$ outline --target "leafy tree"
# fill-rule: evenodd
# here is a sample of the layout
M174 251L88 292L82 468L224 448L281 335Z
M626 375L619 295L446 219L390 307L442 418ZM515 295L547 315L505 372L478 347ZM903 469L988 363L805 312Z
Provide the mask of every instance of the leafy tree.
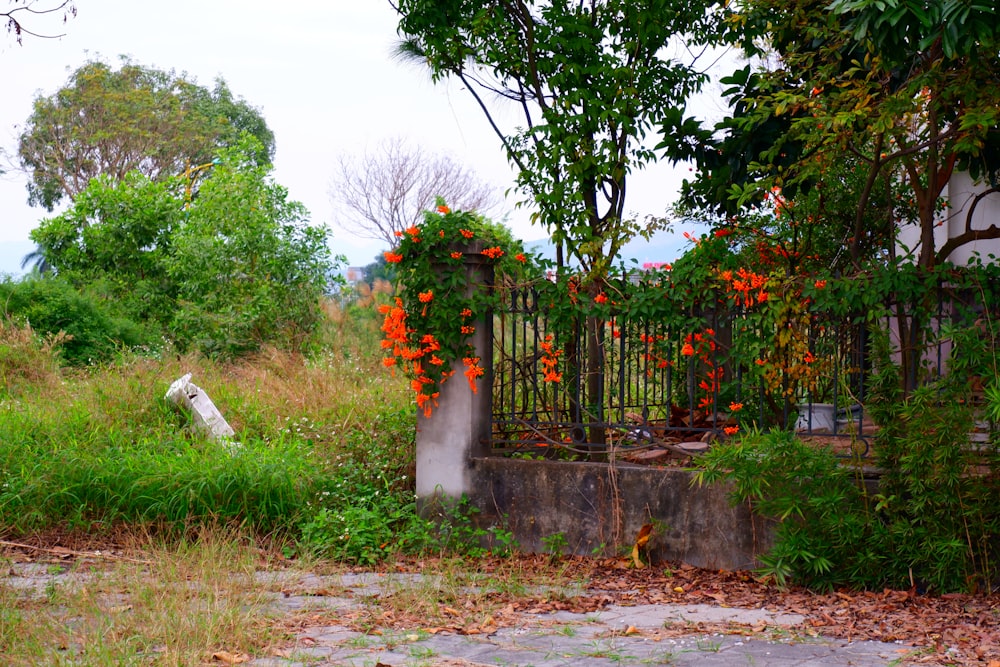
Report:
M373 150L358 156L343 156L330 193L335 203L342 204L345 215L337 220L337 225L360 237L383 241L390 247L397 243L398 237L405 229L422 222L425 210L433 210L436 199L441 198L457 210L476 211L486 216L501 202L495 188L479 180L473 172L447 157L410 146L399 137L383 141Z
M435 78L456 77L475 98L518 171L518 184L537 209L536 219L550 231L561 260L564 245L595 276L601 276L624 243L640 229L625 216L627 175L655 158L643 140L670 109L681 108L705 78L692 65L668 57L670 41L683 36L693 45L704 40L714 16L707 10L717 3L674 0L603 0L585 3L566 0L437 0L399 0L393 3L400 15L399 31L405 40L401 51L418 57L430 67ZM500 126L507 110L516 112L518 128L506 130Z
M961 0L934 0L918 3L901 0L749 0L734 6L729 37L762 65L752 75L748 68L730 79L735 110L731 118L683 148L701 159L702 183L688 190L721 209L735 210L754 205L775 186L791 200L807 199L817 187L853 185L853 219L842 227L852 266L862 268L870 257L894 260L897 222L915 220L920 235L912 257L929 278L956 248L973 241L1000 237L1000 224L975 230L970 209L963 230L938 246L934 232L944 213L941 196L954 171L964 169L991 187L971 203L1000 190L1000 25L995 5ZM916 386L927 336L932 335L930 289L893 297L894 321L900 345L902 387L908 391ZM675 117L668 119L674 128L693 124ZM854 165L853 175L845 176L843 166ZM718 205L722 193L730 202Z
M65 86L49 97L39 96L20 136L17 150L21 165L29 174L29 203L51 209L64 197L74 198L99 174L118 182L129 172L136 171L153 180L184 173L191 166L209 162L218 148L235 144L243 130L256 136L261 146L255 158L257 164L267 164L273 155L275 140L259 112L241 99L235 99L222 78L211 91L174 72L146 68L125 58L117 70L102 61L89 61L75 71Z
M308 212L301 203L289 200L287 189L268 178L268 168L253 164L257 147L252 142L221 152L220 162L203 186L172 238L172 250L165 264L178 290L178 310L171 325L175 338L213 354L231 355L253 350L268 341L295 348L302 344L320 320L320 300L332 269L326 229L307 225Z
M12 34L19 45L22 41L22 36L26 34L34 37L45 38L57 38L63 35L47 35L35 32L27 27L23 21L45 15L58 15L61 11L64 24L71 17L75 17L76 13L75 3L71 0L55 0L36 7L38 3L33 0L9 0L7 11L0 12L0 23L5 24L8 34Z
M72 205L61 215L44 220L30 234L39 251L59 276L80 287L99 283L129 316L140 321L153 320L163 325L168 322L174 310L176 287L166 271L165 261L172 251L172 238L183 216L183 181L176 176L155 182L138 172L129 172L119 182L107 175L99 176L77 195Z
M247 134L236 147L223 150L203 182L197 198L188 199L185 180L177 175L157 181L133 171L117 182L105 175L91 181L65 213L43 221L30 235L60 277L80 289L99 290L122 313L135 320L154 323L182 348L195 347L209 353L229 355L251 350L266 342L295 346L302 344L319 320L319 299L332 268L325 229L307 225L307 212L300 203L287 200L287 190L270 179L270 167L255 164L261 146Z
M778 185L790 199L824 181L829 171L849 161L862 177L857 184L853 223L847 239L851 258L858 263L873 248L891 248L895 229L869 217L873 192L904 184L920 229L917 263L928 268L946 259L954 249L975 239L1000 238L1000 227L966 231L937 248L933 239L942 193L954 169L965 169L996 186L1000 167L1000 31L996 7L982 3L948 0L914 3L903 0L838 0L832 4L816 0L751 0L739 5L731 23L741 29L728 37L740 43L749 55L774 65L751 74L749 68L729 79L734 109L731 117L674 156L700 158L702 182L688 191L725 210L757 202L763 194ZM672 127L685 127L688 122L672 117Z

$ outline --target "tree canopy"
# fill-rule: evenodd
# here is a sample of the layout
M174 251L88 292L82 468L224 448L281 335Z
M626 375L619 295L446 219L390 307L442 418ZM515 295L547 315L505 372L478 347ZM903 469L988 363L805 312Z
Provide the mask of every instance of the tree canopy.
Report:
M268 164L274 155L274 136L258 110L233 95L223 79L218 79L211 91L182 74L148 68L124 59L117 69L99 60L89 61L72 73L66 85L50 96L39 96L19 138L18 155L22 167L29 173L29 203L51 210L64 196L73 199L99 174L118 182L134 170L153 180L180 174L194 166L209 162L218 149L236 144L244 131L256 137L260 145L253 161L259 165Z
M564 245L593 275L600 275L625 242L639 230L626 216L627 174L655 159L652 148L644 141L670 109L681 108L704 79L691 60L670 57L668 47L683 35L692 46L705 40L713 16L708 9L717 3L682 0L602 0L583 3L569 0L398 0L392 4L400 14L399 31L404 40L402 51L430 67L435 78L454 77L474 96L518 172L518 184L536 211L536 219L550 231L560 250ZM503 127L507 111L514 111L514 127Z
M252 350L265 341L292 346L300 345L319 320L319 299L333 270L325 228L309 225L303 204L288 200L288 192L270 178L270 167L255 165L261 146L247 134L235 147L222 150L205 176L197 198L188 198L186 176L177 174L155 181L135 170L117 181L104 174L92 180L63 214L43 220L31 235L58 277L81 289L99 287L123 314L135 321L156 324L181 348L197 348L206 353L229 355Z
M933 231L940 219L941 195L955 169L966 169L973 177L996 186L1000 165L1000 27L996 6L963 0L934 0L917 4L903 0L793 0L749 0L735 7L729 25L737 27L726 37L741 46L756 64L729 78L733 115L672 154L677 159L698 159L701 178L688 186L689 201L729 214L756 203L776 186L792 199L828 181L840 165L850 162L861 177L854 184L855 210L845 242L855 262L878 248L892 248L897 226L871 218L873 192L880 186L884 196L897 195L910 205L901 212L911 214L919 226L919 246L913 250L920 265L931 266L946 259L955 248L972 240L1000 237L1000 229L966 230L937 247ZM676 116L668 119L674 128L692 125ZM873 204L892 216L894 204Z

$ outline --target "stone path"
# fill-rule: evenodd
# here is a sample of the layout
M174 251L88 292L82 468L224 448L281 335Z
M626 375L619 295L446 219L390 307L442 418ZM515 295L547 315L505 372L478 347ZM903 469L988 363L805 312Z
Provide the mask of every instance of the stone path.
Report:
M246 664L258 667L285 667L313 665L338 665L348 667L437 667L478 666L561 667L566 666L619 667L629 665L823 667L845 666L868 667L895 665L912 649L904 645L875 642L852 642L805 636L793 629L805 620L797 614L727 608L708 605L648 605L631 607L611 606L590 614L565 612L522 614L523 622L513 627L502 627L488 634L465 635L443 632L432 634L419 628L364 634L339 625L306 628L298 632L293 643L280 651L280 656L256 659ZM271 605L276 616L299 614L309 610L348 613L359 608L367 595L370 601L387 583L384 577L363 574L321 578L306 574L289 583L293 589L338 591L338 595L276 595ZM757 630L746 635L697 632L696 623L728 624L735 629Z

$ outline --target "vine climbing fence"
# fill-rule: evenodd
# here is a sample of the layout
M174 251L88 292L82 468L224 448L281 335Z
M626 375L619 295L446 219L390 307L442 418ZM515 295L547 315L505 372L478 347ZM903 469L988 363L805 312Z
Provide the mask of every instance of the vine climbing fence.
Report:
M731 286L685 293L683 299L658 276L632 273L621 275L597 295L557 288L553 281L499 287L503 297L493 314L492 450L496 453L527 453L546 456L593 455L660 449L690 451L698 443L752 429L793 429L805 436L831 443L844 455L865 456L876 428L865 409L871 398L870 378L879 363L902 363L908 346L919 348L908 370L901 370L903 385L929 381L944 373L952 349L949 330L976 325L1000 295L938 282L921 297L925 306L920 317L914 312L900 325L894 314L894 295L882 294L873 302L828 293L823 299L810 298L829 287L825 284L770 286L734 299ZM925 333L918 339L910 334L918 328Z

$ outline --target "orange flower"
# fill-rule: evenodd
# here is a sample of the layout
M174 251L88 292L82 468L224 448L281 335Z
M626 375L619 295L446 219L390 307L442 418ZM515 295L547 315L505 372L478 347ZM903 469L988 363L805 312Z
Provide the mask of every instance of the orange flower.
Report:
M739 402L732 402L729 407L731 412L736 412L742 409L743 408L743 404Z
M419 293L418 298L421 303L429 303L433 298L433 294L432 290L427 290L429 291Z
M723 429L725 434L731 436L736 434L740 431L738 426L728 426Z
M390 306L387 304L380 304L378 307L378 312L383 315L388 313L390 310Z
M435 355L432 355L432 356L429 362L433 365L438 366L443 365L444 361Z
M814 283L814 287L817 289L822 289L826 287L827 281L825 280L818 280Z
M419 228L415 225L405 230L406 234L412 237L415 237L419 235Z
M448 206L444 205L438 205L436 211L442 214L447 214L451 212L450 208Z
M526 257L523 253L519 253L515 255L514 259L519 262L523 263L526 262Z
M398 238L402 237L405 234L401 231L398 230L394 231L394 236L396 236Z
M460 313L460 315L464 318L471 317L472 313L471 309L467 308L464 308Z
M439 230L439 236L440 238L444 238L445 237L445 233L444 230Z
M469 335L473 334L475 330L475 326L466 325L461 326L461 333L465 335Z
M402 261L403 257L400 253L394 253L390 251L385 251L383 254L385 261L389 263L398 263Z
M695 353L693 346L689 343L685 343L680 351L683 356L693 356Z
M472 231L465 229L459 229L460 233L463 237L467 239L471 239L474 237L474 233Z
M475 380L485 374L485 370L478 365L480 361L480 357L467 357L463 359L463 363L466 367L464 374L467 378L469 382L470 388L473 393L477 393L477 389Z
M493 247L484 249L481 253L494 260L500 258L505 252L498 246Z
M382 360L384 367L391 367L396 365L397 360L393 357L387 357Z
M603 304L608 301L608 297L602 292L597 295L594 298L595 303L599 304Z
M462 258L463 253L459 251L454 251L450 253L450 257L457 260Z

